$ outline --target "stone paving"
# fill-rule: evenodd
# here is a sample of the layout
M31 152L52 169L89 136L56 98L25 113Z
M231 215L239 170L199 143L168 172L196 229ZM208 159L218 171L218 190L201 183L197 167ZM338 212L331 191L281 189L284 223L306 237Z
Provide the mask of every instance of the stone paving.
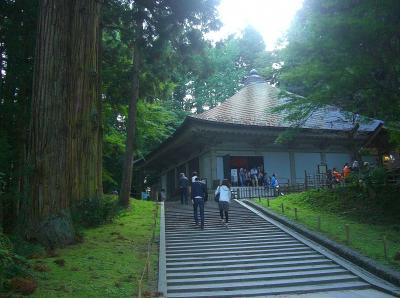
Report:
M332 297L394 297L377 290L364 279L350 271L328 256L301 241L274 224L235 202L231 204L229 228L221 223L216 203L208 201L205 210L205 229L202 230L194 225L192 206L184 206L174 202L166 202L165 207L165 275L167 297L171 298L186 297L319 297L323 298Z

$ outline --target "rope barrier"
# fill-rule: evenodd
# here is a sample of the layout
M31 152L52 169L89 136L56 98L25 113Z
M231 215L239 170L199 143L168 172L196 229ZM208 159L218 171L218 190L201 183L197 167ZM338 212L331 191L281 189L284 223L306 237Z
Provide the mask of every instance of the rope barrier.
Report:
M345 223L344 226L344 242L348 245L350 246L352 241L350 231L350 225ZM382 235L383 249L383 256L385 260L391 259L390 258L388 248L388 242L387 237L386 235ZM317 216L316 221L316 227L318 232L322 232L321 225L321 216ZM298 213L300 211L299 209L295 207L294 210L294 218L297 222L299 220ZM283 203L280 204L281 212L283 215L284 213L284 207ZM268 208L274 210L272 211L277 211L270 207L269 198L267 201L267 206ZM286 217L288 217L287 214Z
M156 230L158 214L159 206L156 202L155 205L157 207L153 209L153 218L154 220L152 226L152 235L147 244L147 248L145 264L140 278L138 280L138 298L142 298L142 294L143 282L144 278L146 278L147 282L149 280L150 262L150 257L151 253L150 253L153 247L153 244L155 240L155 230Z

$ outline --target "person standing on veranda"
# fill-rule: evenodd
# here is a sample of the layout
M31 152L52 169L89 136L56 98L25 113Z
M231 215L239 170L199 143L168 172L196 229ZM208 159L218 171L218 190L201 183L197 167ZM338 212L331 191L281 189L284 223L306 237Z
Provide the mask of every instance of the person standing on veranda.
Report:
M179 182L179 187L181 199L181 204L188 204L188 196L189 180L185 175L184 173L180 173Z
M351 173L351 169L348 163L345 163L342 171L343 175L343 177L345 180L349 177Z
M239 173L239 186L243 187L244 185L245 187L245 182L246 178L245 176L245 172L243 168L240 168Z
M229 213L229 207L231 199L231 191L228 179L224 179L221 185L217 187L216 192L215 190L215 195L219 194L219 202L218 200L219 210L222 224L223 222L224 224L224 215L225 217L225 225L228 229Z
M271 178L271 188L273 189L274 195L275 196L279 195L279 183L276 177L275 173L274 172Z
M251 179L252 186L254 187L258 186L258 171L256 167L254 167L256 166L252 167L250 171Z

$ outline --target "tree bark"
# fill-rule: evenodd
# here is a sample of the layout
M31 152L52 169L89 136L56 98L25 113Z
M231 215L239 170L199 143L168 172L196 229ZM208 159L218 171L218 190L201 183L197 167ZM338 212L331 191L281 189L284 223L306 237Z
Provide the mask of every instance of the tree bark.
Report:
M126 207L129 206L129 201L132 182L133 161L134 153L134 148L136 132L137 103L139 95L139 77L141 58L138 42L136 42L134 46L133 61L133 68L132 91L132 96L129 105L128 117L127 134L126 145L124 157L123 169L120 193L119 196L119 201L121 205Z
M70 216L70 208L71 204L82 199L102 196L101 168L102 164L101 108L99 98L99 63L98 59L100 40L100 0L42 0L40 4L34 71L32 106L30 128L30 138L27 161L30 168L28 198L25 203L24 211L25 234L30 238L35 238L47 246L60 246L73 242L74 234Z

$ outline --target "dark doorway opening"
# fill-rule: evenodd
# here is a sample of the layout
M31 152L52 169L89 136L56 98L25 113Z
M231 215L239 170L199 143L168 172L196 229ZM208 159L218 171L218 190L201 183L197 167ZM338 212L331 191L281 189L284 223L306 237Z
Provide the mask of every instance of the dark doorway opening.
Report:
M243 170L249 171L253 168L259 169L263 174L264 170L264 160L262 156L231 156L230 159L230 173L231 181L232 185L237 186L239 185L239 173L240 169L245 169Z

